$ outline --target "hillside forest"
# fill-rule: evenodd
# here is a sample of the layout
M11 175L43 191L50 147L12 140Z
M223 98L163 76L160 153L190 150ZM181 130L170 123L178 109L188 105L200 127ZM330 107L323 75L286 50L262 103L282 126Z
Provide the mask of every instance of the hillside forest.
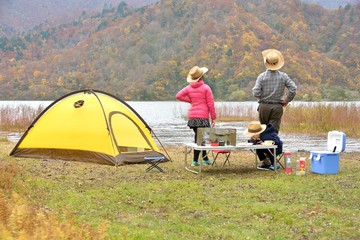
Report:
M206 82L212 87L216 101L241 101L254 100L251 91L257 77L264 69L261 51L271 47L282 51L286 65L282 68L298 85L298 93L295 100L308 101L335 100L333 101L360 100L360 4L349 5L329 10L314 4L307 4L297 0L205 0L201 1L181 0L163 0L148 6L135 9L124 2L103 8L99 13L89 16L80 14L75 20L51 27L40 25L33 29L10 37L0 36L0 100L54 100L72 91L89 88L105 91L125 100L175 100L175 94L187 84L186 76L190 68L195 65L208 67L210 71L206 74Z

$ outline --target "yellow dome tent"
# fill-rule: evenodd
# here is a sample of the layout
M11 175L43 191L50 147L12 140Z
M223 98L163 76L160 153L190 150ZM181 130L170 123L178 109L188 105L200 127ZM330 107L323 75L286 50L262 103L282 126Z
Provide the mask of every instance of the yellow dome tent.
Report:
M28 128L9 156L20 157L55 159L74 161L91 162L103 164L119 165L144 162L144 157L164 157L168 160L159 150L151 134L152 130L136 111L123 101L107 93L95 90L87 89L73 92L62 97L50 104L34 121Z

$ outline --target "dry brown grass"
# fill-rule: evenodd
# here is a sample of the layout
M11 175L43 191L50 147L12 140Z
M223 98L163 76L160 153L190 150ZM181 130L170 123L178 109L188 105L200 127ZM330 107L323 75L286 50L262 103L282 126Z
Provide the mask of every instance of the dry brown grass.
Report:
M287 132L298 133L313 134L335 130L345 132L348 136L357 138L360 137L360 108L354 104L330 104L326 105L302 106L304 105L293 106L291 105L287 107L282 120L282 131Z
M44 207L35 206L30 204L28 200L24 198L24 194L18 194L18 192L23 192L25 189L19 189L23 184L14 182L16 178L15 175L18 174L18 169L16 165L2 162L0 166L0 239L35 239L39 240L44 239L51 239L55 240L60 239L108 239L107 235L108 228L106 223L103 223L97 230L85 223L81 224L78 224L75 216L69 213L61 216ZM67 221L62 221L61 219L65 219Z
M33 121L43 110L43 109L42 105L35 109L28 105L24 104L14 107L9 106L1 107L0 110L0 129L4 131L9 131L24 132L26 129Z
M217 121L224 122L229 122L248 121L254 119L257 115L257 111L251 106L231 106L224 104L226 105L218 106L216 107L217 119Z

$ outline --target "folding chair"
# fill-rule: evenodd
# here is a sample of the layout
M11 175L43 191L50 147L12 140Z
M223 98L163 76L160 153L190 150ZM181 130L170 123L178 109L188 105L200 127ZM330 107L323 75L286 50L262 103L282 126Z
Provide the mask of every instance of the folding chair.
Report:
M227 161L230 167L230 162L229 158L231 153L231 151L225 150L213 150L212 152L213 160L212 167L215 164L216 160L219 155L220 154L224 154L226 158L224 163L223 165L224 167ZM214 158L214 154L216 154L215 156Z
M284 168L284 167L282 163L281 162L282 157L283 159L284 153L283 151L282 153L281 153L277 155L276 156L276 163L280 165L282 168L283 170ZM255 151L251 149L250 151L254 153L255 155L256 153L256 151ZM268 153L273 155L273 154L269 149Z
M281 153L276 156L276 160L278 164L282 167L283 170L284 168L284 167L282 163L281 162L282 157L283 159L284 153L283 151L282 153Z
M160 166L159 168L159 164L166 158L163 156L160 156L156 157L144 157L144 160L151 165L146 169L146 172L149 172L151 169L155 168L159 170L160 172L164 173L164 171Z

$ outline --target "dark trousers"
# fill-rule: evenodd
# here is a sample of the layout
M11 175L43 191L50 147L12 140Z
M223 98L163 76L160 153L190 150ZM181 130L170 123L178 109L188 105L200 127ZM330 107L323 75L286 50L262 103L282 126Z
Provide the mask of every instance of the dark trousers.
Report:
M256 152L258 157L260 161L262 161L268 157L271 162L272 166L274 163L274 157L273 153L274 149L257 149ZM276 153L278 156L281 152L276 151Z
M201 151L197 150L194 150L194 156L193 160L196 161L198 161L199 156ZM198 127L194 127L192 128L195 134L195 142L196 144L197 136L197 131ZM203 149L202 154L203 159L208 159L207 154L205 150L204 151Z
M260 103L258 108L259 116L259 120L261 124L266 124L266 125L270 123L273 125L276 130L277 133L279 133L280 129L281 120L283 113L283 106L280 104L270 104Z

